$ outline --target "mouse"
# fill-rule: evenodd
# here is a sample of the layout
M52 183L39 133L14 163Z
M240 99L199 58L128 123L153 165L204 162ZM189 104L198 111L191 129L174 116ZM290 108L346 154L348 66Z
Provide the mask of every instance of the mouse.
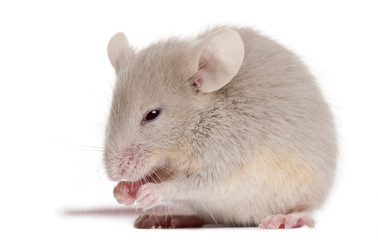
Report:
M314 227L313 212L324 204L334 181L338 150L336 130L332 111L312 73L297 55L272 39L248 27L218 26L209 29L195 36L187 38L173 37L153 43L147 47L137 50L129 42L123 33L117 33L109 41L107 51L110 62L114 69L116 78L105 134L104 166L110 180L117 182L113 194L118 203L144 210L134 223L135 228L181 228L202 227L208 225L240 227L259 227L263 229ZM180 206L190 210L190 214L171 214L168 206ZM158 206L167 206L167 213L154 214L146 211Z

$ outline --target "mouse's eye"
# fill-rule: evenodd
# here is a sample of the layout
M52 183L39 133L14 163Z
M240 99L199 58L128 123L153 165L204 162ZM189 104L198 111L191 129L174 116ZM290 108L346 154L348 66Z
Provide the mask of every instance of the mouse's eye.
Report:
M158 117L161 112L161 109L154 109L150 111L144 116L144 117L142 121L142 125L148 122L153 120L157 117Z

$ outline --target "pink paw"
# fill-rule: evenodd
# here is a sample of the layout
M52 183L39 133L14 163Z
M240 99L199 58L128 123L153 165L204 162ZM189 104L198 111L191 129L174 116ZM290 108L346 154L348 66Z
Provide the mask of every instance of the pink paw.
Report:
M131 205L135 202L136 198L136 193L140 187L141 184L136 183L132 182L128 182L122 181L123 182L119 182L113 191L113 194L116 199L118 203L127 205Z
M137 206L142 208L144 209L148 209L153 207L157 205L162 198L162 193L161 195L160 189L158 185L153 183L146 183L139 188L139 190L136 195L136 200Z
M265 229L275 229L284 228L288 229L293 228L297 228L301 227L305 225L312 228L315 226L315 222L307 213L301 212L297 212L299 213L294 213L286 215L281 214L269 216L262 220L259 226L260 228Z

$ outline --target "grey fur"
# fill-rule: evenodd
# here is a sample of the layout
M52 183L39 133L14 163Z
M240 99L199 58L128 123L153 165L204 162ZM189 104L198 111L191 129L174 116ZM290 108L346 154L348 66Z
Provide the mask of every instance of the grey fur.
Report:
M200 39L221 28L208 30L193 40L171 39L156 43L138 52L125 52L120 59L106 139L105 163L110 176L116 172L119 160L131 146L138 146L143 154L130 170L130 181L136 181L156 166L163 166L174 173L159 183L164 194L164 201L187 205L209 222L246 226L259 224L262 219L271 214L286 214L298 209L313 210L322 204L332 185L336 164L337 146L332 115L313 77L298 57L277 43L248 28L233 28L243 40L245 51L244 60L237 75L220 90L206 94L199 91L193 84L193 73L189 70L194 57L193 46ZM157 107L162 107L162 114L155 120L142 126L141 120L146 112Z

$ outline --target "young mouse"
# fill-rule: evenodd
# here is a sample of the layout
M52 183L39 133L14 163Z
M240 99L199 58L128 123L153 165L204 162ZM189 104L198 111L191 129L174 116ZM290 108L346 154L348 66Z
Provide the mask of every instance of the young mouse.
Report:
M215 28L204 33L195 38L186 40L174 38L158 42L140 51L135 51L122 33L116 34L110 41L108 47L109 58L116 72L117 79L107 127L104 158L109 179L119 182L113 191L118 203L149 209L162 204L174 204L184 206L192 210L194 215L141 215L134 224L136 228L169 227L197 227L207 224L216 224L224 226L259 226L263 228L293 228L305 225L313 227L315 222L311 217L311 212L322 204L332 184L336 165L337 146L332 115L312 75L298 57L277 43L248 28Z

